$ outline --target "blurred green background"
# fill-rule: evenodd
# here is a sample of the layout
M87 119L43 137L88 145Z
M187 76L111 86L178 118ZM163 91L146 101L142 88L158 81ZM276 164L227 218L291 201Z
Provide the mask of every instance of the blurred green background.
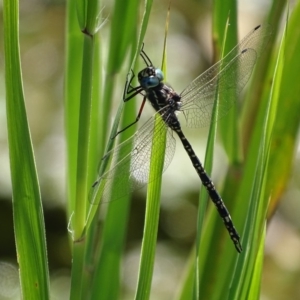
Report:
M49 264L52 280L52 287L68 284L71 260L65 209L66 204L65 177L65 151L63 109L63 91L65 31L65 1L23 0L20 4L20 45L26 103L44 206ZM153 290L152 299L169 299L173 294L182 273L186 258L194 241L197 212L195 204L199 187L199 180L182 147L178 143L176 154L171 165L165 173L163 179L161 216L156 261L152 286ZM280 205L269 224L267 235L261 299L300 299L300 238L299 234L300 220L300 184L299 151L296 151L293 171L287 188L282 197ZM172 1L170 26L168 37L168 80L179 93L191 80L210 66L213 58L211 36L212 21L211 10L212 1ZM3 52L3 38L0 42L0 218L1 222L0 239L0 262L16 263L16 253L14 244L8 150L6 129ZM131 295L135 288L145 205L143 189L134 194L129 222L123 273L124 294ZM164 28L168 1L156 1L154 3L145 42L145 50L155 65L160 66L163 46ZM245 0L239 2L239 34L240 38L262 22L270 6L270 1L257 1ZM226 156L221 146L217 143L212 177L217 186L222 184L223 177L226 172ZM200 159L203 160L208 128L193 130L184 129ZM106 19L106 25L102 27L101 32L104 54L108 33L108 29L113 1L102 1L102 18ZM119 89L115 91L116 109L125 83L120 81ZM147 105L140 124L154 113L152 108ZM0 35L4 35L1 28Z

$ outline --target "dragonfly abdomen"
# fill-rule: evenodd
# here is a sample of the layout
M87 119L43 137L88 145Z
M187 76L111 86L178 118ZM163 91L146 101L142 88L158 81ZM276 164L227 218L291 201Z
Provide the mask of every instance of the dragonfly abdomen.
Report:
M172 129L176 132L180 139L194 167L197 173L200 178L202 183L205 187L212 201L215 205L223 221L238 252L242 252L242 247L241 247L239 234L235 228L230 215L222 199L216 190L214 185L212 181L206 172L188 140L185 137L182 131L178 121L178 126L173 126Z

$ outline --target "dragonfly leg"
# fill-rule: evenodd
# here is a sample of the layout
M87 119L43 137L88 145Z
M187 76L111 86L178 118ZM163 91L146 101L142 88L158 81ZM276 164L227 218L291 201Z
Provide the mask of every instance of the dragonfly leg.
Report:
M142 113L144 106L146 102L146 97L144 97L141 105L137 116L134 122L131 123L121 130L117 132L115 136L112 137L113 140L118 134L119 134L123 132L138 122Z

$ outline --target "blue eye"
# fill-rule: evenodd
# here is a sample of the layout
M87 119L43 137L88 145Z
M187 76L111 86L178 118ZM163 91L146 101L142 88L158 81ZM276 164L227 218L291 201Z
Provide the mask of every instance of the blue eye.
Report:
M160 85L164 78L163 73L160 69L155 69L155 68L151 66L146 68L140 72L139 71L138 78L138 79L140 83L143 88L148 89L154 88Z
M163 72L159 69L155 69L155 73L157 78L158 78L159 81L163 81L164 77Z
M145 88L152 88L158 86L163 79L163 74L161 70L159 69L155 69L155 75L150 76L146 77L143 77L141 80L141 85Z
M151 77L147 77L143 78L142 85L147 88L149 88L156 87L160 82L158 77L154 76L149 76Z

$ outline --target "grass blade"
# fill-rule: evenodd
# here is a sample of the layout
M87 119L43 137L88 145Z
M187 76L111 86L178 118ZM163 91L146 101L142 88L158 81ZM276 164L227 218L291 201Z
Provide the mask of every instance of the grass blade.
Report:
M20 276L22 296L25 299L49 299L49 276L44 222L42 205L32 146L24 101L19 48L19 8L17 0L3 1L4 9L4 30L5 62L6 102L10 162L13 197L14 226Z

